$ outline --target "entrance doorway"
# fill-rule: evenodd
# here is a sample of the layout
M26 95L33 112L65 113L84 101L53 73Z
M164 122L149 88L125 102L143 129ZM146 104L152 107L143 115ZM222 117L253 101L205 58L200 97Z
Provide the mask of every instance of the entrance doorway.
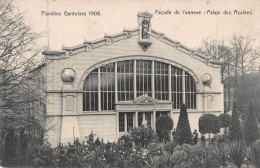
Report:
M138 127L142 125L147 125L148 127L152 127L152 112L138 112Z
M153 129L155 129L156 119L162 115L166 115L170 116L170 111L137 111L135 112L119 112L118 119L118 128L119 134L120 136L126 134L132 126L133 127L139 127L143 125L147 125L147 127L149 127Z

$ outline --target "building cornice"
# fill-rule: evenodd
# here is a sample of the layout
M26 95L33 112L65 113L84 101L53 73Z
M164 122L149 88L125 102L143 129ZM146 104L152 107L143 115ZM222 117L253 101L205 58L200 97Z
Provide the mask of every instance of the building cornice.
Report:
M60 56L57 58L52 58L55 59L63 59L70 56L77 54L81 52L89 52L94 49L104 46L109 45L115 42L127 39L132 37L138 34L139 32L139 28L135 28L133 29L125 29L121 32L116 34L108 35L104 35L104 37L96 40L90 41L86 40L81 44L75 46L69 47L64 46L63 45L62 50L46 50L42 52L43 55L48 56ZM210 58L182 44L178 41L173 40L165 35L165 34L152 29L151 32L152 32L152 36L165 43L168 44L174 48L183 52L191 56L191 57L198 58L206 64L210 64L209 63L218 65L222 65L224 63L223 62L216 60L210 60Z

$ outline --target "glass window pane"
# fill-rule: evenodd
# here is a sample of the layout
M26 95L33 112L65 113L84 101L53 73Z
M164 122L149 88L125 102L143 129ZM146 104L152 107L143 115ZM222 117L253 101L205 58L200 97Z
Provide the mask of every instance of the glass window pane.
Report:
M127 131L129 131L129 129L133 127L133 113L127 113Z
M122 62L118 62L118 66L119 64L122 68L121 70L117 72L118 74L118 95L121 95L119 96L118 97L118 101L133 100L133 98L130 99L129 93L133 93L134 92L133 83L133 61L120 61Z
M124 113L119 113L119 132L124 132L125 130L125 124Z
M166 96L162 95L165 94L163 93L169 90L168 79L168 64L163 63L159 62L155 62L155 68L154 66L155 72L155 90L155 98L159 100L168 100Z
M142 124L143 117L143 113L141 112L139 112L138 115L138 126L141 126Z

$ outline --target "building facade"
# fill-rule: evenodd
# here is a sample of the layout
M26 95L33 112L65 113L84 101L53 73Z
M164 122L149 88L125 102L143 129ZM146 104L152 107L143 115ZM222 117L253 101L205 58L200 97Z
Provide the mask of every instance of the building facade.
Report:
M118 34L106 36L104 38L93 41L86 41L82 44L72 47L65 47L60 51L44 51L43 53L46 57L46 63L47 125L48 129L47 138L54 145L71 141L75 138L83 139L93 131L98 136L106 141L116 141L118 137L126 133L130 127L137 127L145 123L155 129L156 118L162 115L167 115L171 116L174 122L174 128L177 125L181 104L186 103L191 129L198 129L198 120L201 115L205 113L213 113L218 115L224 112L223 87L221 80L221 62L209 60L209 58L199 54L176 41L170 39L163 34L156 31L151 28L152 15L148 12L138 13L138 28L130 30L125 30Z

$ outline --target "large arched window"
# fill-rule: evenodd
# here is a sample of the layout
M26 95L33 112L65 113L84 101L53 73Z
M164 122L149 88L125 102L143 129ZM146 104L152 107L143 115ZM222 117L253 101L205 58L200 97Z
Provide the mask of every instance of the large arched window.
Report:
M84 83L83 89L84 91L83 96L83 100L84 104L83 107L83 111L97 111L98 109L98 69L96 69L90 73L87 77Z
M182 103L186 104L188 109L196 109L196 84L192 76L187 72L175 66L167 64L162 62L149 60L127 60L125 61L121 61L104 65L90 72L85 80L83 88L83 111L106 111L115 110L115 102L132 101L137 97L146 94L160 101L165 101L172 102L172 109L180 109Z

